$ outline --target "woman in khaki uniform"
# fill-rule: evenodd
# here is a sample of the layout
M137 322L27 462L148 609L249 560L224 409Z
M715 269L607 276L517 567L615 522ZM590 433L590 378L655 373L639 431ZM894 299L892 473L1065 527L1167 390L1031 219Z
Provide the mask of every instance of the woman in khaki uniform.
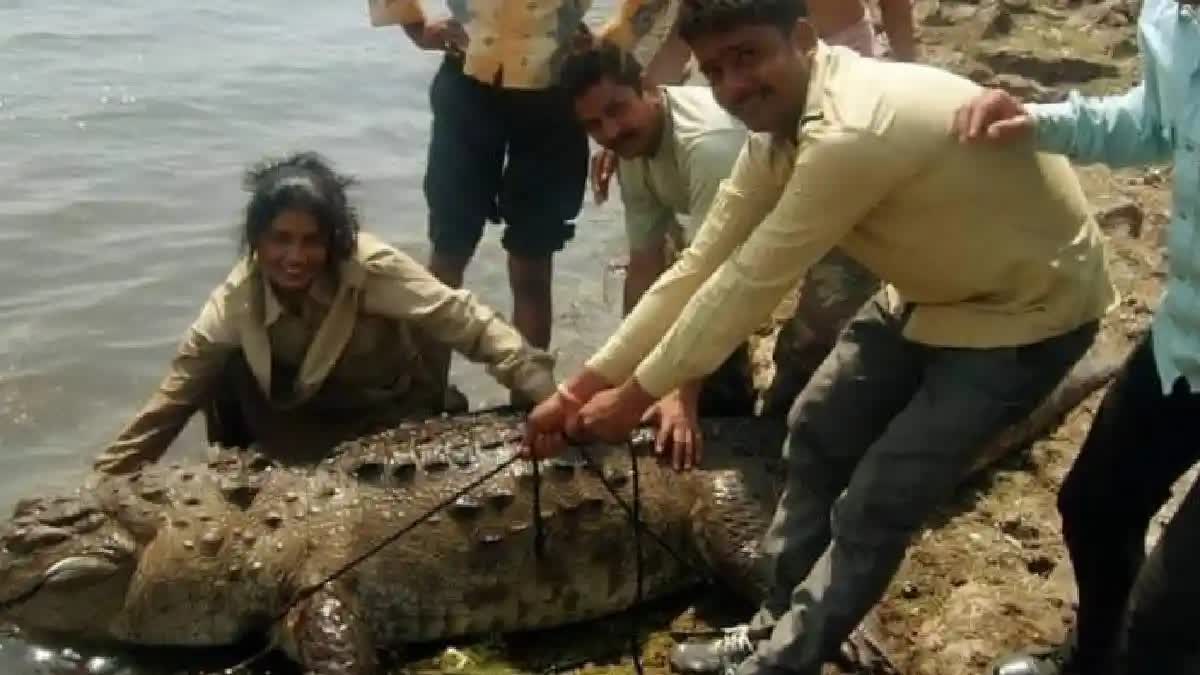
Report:
M336 173L319 155L304 152L279 161L265 162L248 171L244 183L252 195L245 211L244 242L247 253L215 290L184 337L164 379L148 402L96 461L96 469L112 473L127 472L161 457L197 410L204 412L209 442L229 447L257 446L260 451L286 462L316 462L336 443L409 418L439 413L445 398L422 362L420 345L432 340L452 347L472 361L486 363L490 374L505 386L539 402L554 391L552 356L527 344L512 326L466 291L447 288L410 257L358 229L357 217L344 192L352 180Z

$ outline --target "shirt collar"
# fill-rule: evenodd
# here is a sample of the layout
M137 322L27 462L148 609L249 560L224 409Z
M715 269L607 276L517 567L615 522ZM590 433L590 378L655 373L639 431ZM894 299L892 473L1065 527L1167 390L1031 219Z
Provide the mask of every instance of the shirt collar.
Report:
M796 149L804 126L808 123L821 119L824 114L825 87L829 74L831 63L836 55L828 47L824 42L818 39L812 54L805 100L798 125L793 135L786 137L776 134L768 134L769 144L772 152L790 153Z
M662 126L657 145L651 158L656 159L662 158L667 150L672 147L674 132L674 113L671 99L665 86L660 86L658 90L663 118Z
M263 323L267 328L275 324L285 311L284 307L264 273L260 269L259 274L260 283L263 289ZM329 307L333 304L336 294L337 288L334 282L328 275L322 274L313 283L305 297L325 308ZM346 280L349 276L349 283L357 287L361 285L361 275L349 274L343 274L339 277ZM344 272L347 263L343 263L342 267Z
M815 119L819 119L823 114L825 90L830 70L836 55L823 40L818 39L811 58L810 74L806 94L806 99L800 123L801 127L806 123Z

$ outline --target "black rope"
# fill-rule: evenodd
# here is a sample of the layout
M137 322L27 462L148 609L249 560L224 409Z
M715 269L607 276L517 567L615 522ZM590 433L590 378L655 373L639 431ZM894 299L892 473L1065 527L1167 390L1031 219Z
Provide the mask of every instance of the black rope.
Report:
M711 568L702 560L689 560L677 551L658 534L643 522L633 508L622 499L616 488L604 475L601 467L584 447L579 447L580 454L613 499L626 513L642 534L647 536L662 548L681 566L693 573L698 573L703 582L711 584L720 584L719 580Z
M638 636L639 620L637 608L640 607L643 597L643 564L641 544L640 511L640 497L638 459L635 446L631 443L627 443L630 458L632 475L631 482L633 501L630 519L630 523L634 538L635 560L635 599L631 608L631 649L635 670L640 675L645 675L640 658L641 650L641 644Z
M703 581L712 584L718 581L711 569L703 560L688 561L640 519L640 490L637 451L635 443L628 443L632 471L631 484L634 499L632 507L622 499L615 487L603 474L601 467L584 447L576 446L582 457L615 501L628 515L634 533L635 561L635 598L632 612L641 604L644 596L644 576L641 535L645 534L659 545L685 569L694 573L700 570ZM300 590L273 619L272 624L281 620L297 605L346 573L457 501L461 497L494 477L523 457L515 453L510 457L451 495L420 516L359 555L340 566L318 582ZM532 460L535 543L537 554L542 555L545 543L540 507L541 477L538 468L539 460ZM641 662L636 612L632 620L631 649L636 671L641 675L645 672ZM26 599L39 589L40 584L17 598L7 601L14 604ZM245 667L265 656L267 649L238 665Z
M359 564L377 553L391 543L397 540L457 501L461 497L478 487L506 469L522 457L515 452L512 456L453 494L428 511L366 551L347 562L325 577L319 582L301 590L285 607L283 611L279 613L272 619L272 623L282 620L298 603L314 594L327 584L337 579Z
M532 468L533 487L532 506L532 517L534 528L534 542L535 556L539 559L545 558L545 542L544 523L541 511L541 481L539 469L540 460L531 460Z

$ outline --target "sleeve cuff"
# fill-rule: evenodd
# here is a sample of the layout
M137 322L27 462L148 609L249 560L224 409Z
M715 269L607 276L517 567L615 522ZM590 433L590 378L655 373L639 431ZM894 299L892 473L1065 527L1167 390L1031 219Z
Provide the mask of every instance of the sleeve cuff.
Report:
M676 389L688 379L679 367L669 367L661 358L656 358L652 355L639 366L635 372L634 376L641 388L656 399L660 399Z
M618 386L630 377L636 364L624 365L606 348L598 352L585 362L584 367L599 376L613 386Z
M511 388L516 390L535 401L540 402L548 398L555 392L557 384L554 377L554 369L556 358L549 352L534 348L528 348L511 375Z
M1060 154L1066 153L1067 149L1065 141L1069 139L1070 130L1074 128L1075 118L1074 107L1072 101L1077 94L1072 93L1070 100L1057 103L1040 103L1028 104L1024 107L1034 121L1034 145L1037 150Z

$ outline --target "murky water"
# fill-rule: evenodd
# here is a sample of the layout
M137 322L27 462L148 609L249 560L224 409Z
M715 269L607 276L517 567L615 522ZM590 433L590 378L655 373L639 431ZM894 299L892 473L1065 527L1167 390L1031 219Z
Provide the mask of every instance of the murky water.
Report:
M244 166L262 156L300 149L318 149L361 180L356 196L366 226L424 261L427 255L422 177L429 122L427 86L439 57L416 50L399 29L373 29L367 24L365 0L339 2L264 0L187 3L128 0L43 2L0 0L0 513L7 514L13 501L49 485L76 485L97 453L150 394L180 337L213 286L225 276L236 255L234 228L244 197L238 182ZM622 244L619 204L592 205L589 198L573 241L557 259L555 347L561 351L562 372L573 370L615 325L619 293L611 282L604 305L604 265ZM507 314L511 311L498 228L492 228L468 273L467 285ZM505 393L477 367L458 359L453 375L476 405L502 402ZM46 672L46 664L17 666L12 644L0 649L0 666L6 674ZM171 451L175 456L198 455L203 439L195 422ZM612 3L598 2L591 20L602 21Z

